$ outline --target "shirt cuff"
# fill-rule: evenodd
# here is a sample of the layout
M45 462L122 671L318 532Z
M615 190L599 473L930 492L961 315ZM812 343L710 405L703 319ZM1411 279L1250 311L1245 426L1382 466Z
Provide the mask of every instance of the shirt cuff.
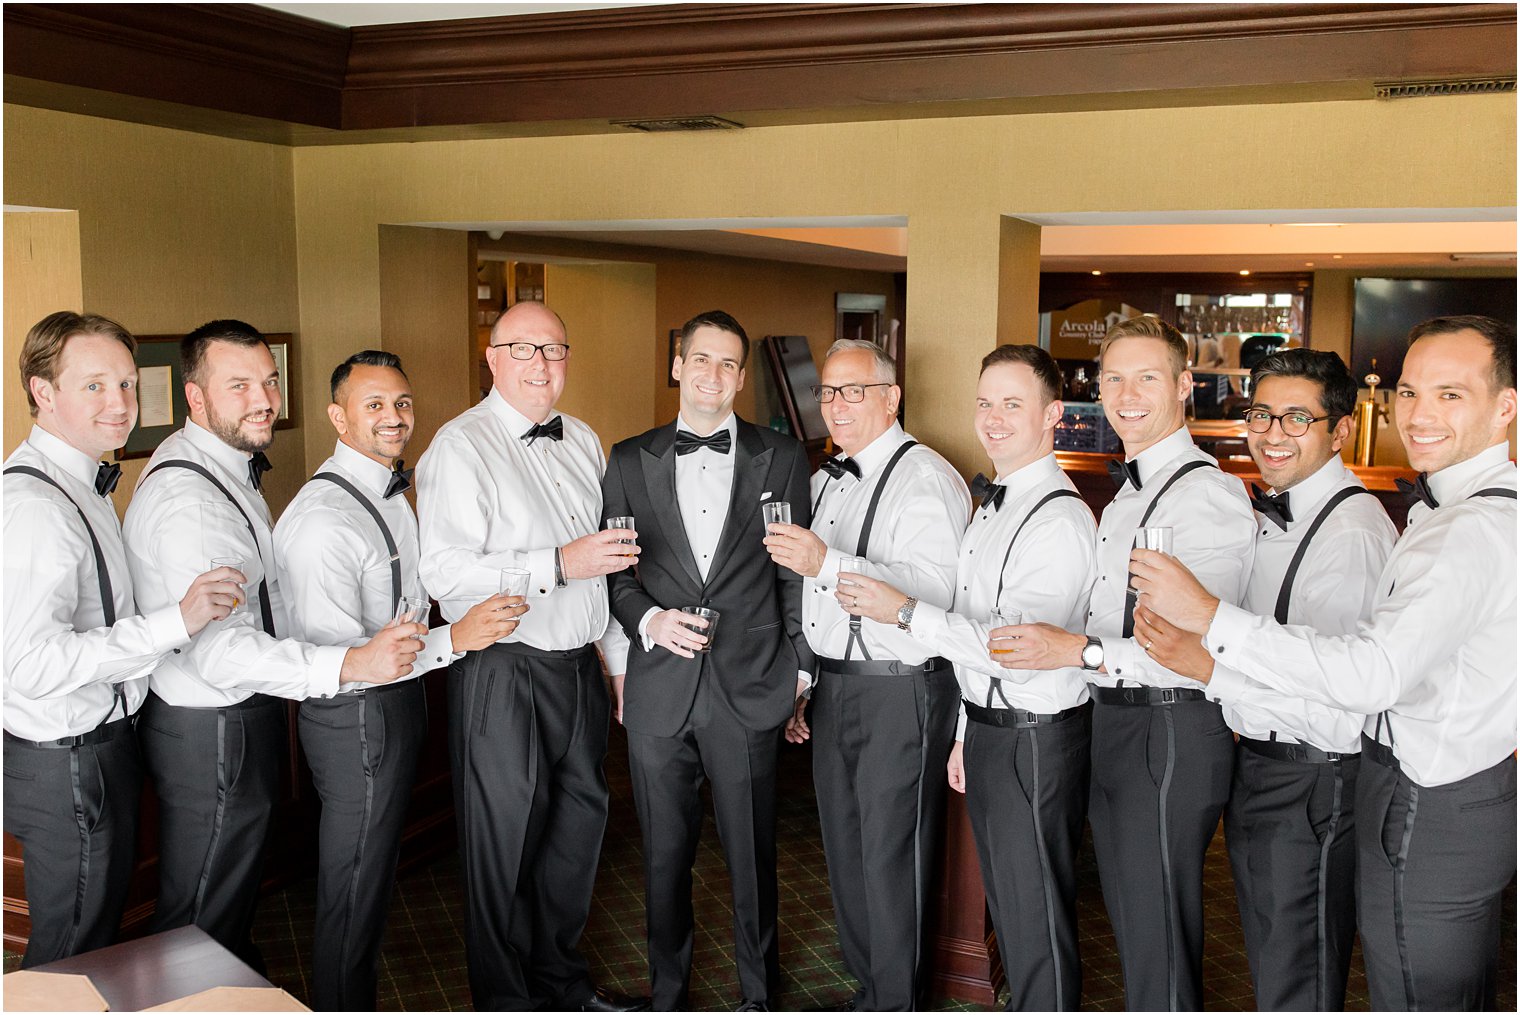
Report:
M176 603L145 615L145 618L155 652L161 653L183 646L191 641L191 637L186 629L183 616L178 603Z
M555 571L555 563L556 547L547 547L524 552L523 559L530 574L529 589L529 597L547 597L556 590Z
M660 612L659 607L651 607L640 620L637 629L643 648L646 652L651 651L654 646L654 642L647 632L648 626L652 618Z
M963 742L965 738L967 726L967 717L963 702L958 712L955 736L955 741L959 742Z
M627 670L628 650L628 643L626 639L617 639L617 646L608 646L612 639L605 637L595 643L601 652L603 664L608 674L616 676L626 674Z
M1248 639L1257 619L1254 615L1238 607L1221 601L1209 628L1205 633L1204 642L1207 649L1216 660L1227 664L1240 653L1240 647L1249 643Z
M1242 696L1249 681L1247 676L1234 668L1216 661L1212 676L1205 689L1206 697L1215 703L1234 702Z
M818 574L815 579L820 585L826 588L836 586L838 582L838 576L840 565L844 556L840 551L832 547L827 547L824 559Z
M813 675L804 670L799 669L797 674L799 681L804 682L806 686L801 696L810 698L812 689L814 684L814 679Z
M429 631L424 638L422 648L414 665L414 672L418 675L447 665L465 653L454 650L452 638L452 623Z
M1139 662L1139 657L1143 655L1134 639L1118 637L1102 637L1104 668L1110 676L1135 682L1143 682L1144 668Z
M307 697L326 698L331 697L339 691L339 678L345 656L349 649L342 646L322 646L315 649L308 675L308 688Z
M934 604L920 600L914 610L909 633L927 647L932 647L946 634L948 627L945 609Z

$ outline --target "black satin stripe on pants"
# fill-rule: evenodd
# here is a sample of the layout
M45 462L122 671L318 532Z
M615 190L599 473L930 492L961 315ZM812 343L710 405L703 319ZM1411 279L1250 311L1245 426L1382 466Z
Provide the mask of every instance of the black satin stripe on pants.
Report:
M1231 797L1225 813L1225 833L1258 1009L1264 1011L1343 1011L1354 936L1356 864L1354 801L1361 762L1357 756L1334 762L1308 763L1267 758L1242 747L1238 750Z
M221 708L174 707L150 692L141 712L139 732L147 767L155 782L160 808L160 891L150 933L195 924L257 971L263 972L264 963L250 936L263 868L263 857L284 754L288 744L285 702L259 694L236 706Z
M299 734L321 804L319 825L317 888L311 1005L318 1011L375 1010L379 955L391 899L404 821L427 728L425 687L420 679L376 687L362 692L302 702L299 715Z
M1002 728L968 721L964 750L967 808L978 854L985 889L1009 989L1008 1011L1074 1011L1080 1007L1082 976L1078 946L1076 900L1076 861L1088 804L1091 730L1091 708L1085 707L1060 722L1027 728Z
M607 814L608 791L603 770L611 708L597 652L589 647L579 652L529 655L524 647L497 645L457 660L450 668L449 709L450 752L464 877L466 951L472 1000L477 1010L516 1010L581 1002L593 992L587 964L577 949L588 918Z
M729 873L733 900L735 956L741 996L755 1002L773 1002L779 983L776 860L776 768L782 728L760 731L748 729L709 693L711 673L704 672L689 718L676 734L665 738L628 731L632 786L644 844L646 900L652 1003L654 1010L687 1010L693 948L692 876L703 818L702 782L710 783L715 822Z
M846 675L822 670L813 697L812 737L814 777L823 840L845 968L861 983L855 1005L862 1011L912 1010L926 987L927 935L946 790L945 768L955 729L960 690L948 665L934 673L909 675Z
M127 726L121 734L101 743L68 748L38 748L4 738L4 829L21 841L26 872L25 883L31 930L21 967L28 968L112 944L117 934L134 865L143 769L137 741L128 720L117 720Z
M1516 761L1513 755L1488 769L1450 785L1424 788L1374 757L1365 742L1357 796L1358 918L1372 1009L1393 1011L1490 1010L1494 1007L1502 894L1516 871Z
M1217 705L1201 699L1162 705L1094 705L1092 745L1093 767L1089 816L1104 899L1115 934L1125 986L1126 1007L1131 1010L1198 1010L1202 1006L1203 862L1229 794L1235 744Z

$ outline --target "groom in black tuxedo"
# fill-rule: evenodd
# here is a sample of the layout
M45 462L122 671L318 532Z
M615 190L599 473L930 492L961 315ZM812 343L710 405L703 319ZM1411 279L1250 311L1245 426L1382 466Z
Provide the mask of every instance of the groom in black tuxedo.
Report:
M723 311L709 311L686 323L671 374L681 385L679 419L614 446L604 480L604 517L633 516L641 552L638 567L608 576L612 611L633 641L625 680L614 686L617 713L627 728L634 795L643 834L653 1007L658 1010L687 1009L693 945L692 872L702 820L701 783L710 780L715 817L733 887L735 950L742 996L740 1011L769 1009L778 986L775 768L783 725L811 679L814 661L801 627L801 578L774 565L764 546L763 502L790 502L793 524L808 525L808 463L799 441L737 418L731 409L743 382L749 342L739 322ZM710 638L682 607L704 607L720 613Z

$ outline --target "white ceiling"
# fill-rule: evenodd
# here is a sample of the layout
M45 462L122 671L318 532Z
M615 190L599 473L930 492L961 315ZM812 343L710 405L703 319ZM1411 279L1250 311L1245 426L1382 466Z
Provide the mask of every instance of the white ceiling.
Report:
M347 28L365 26L588 10L656 5L650 0L622 0L608 3L297 3L269 3L257 5Z

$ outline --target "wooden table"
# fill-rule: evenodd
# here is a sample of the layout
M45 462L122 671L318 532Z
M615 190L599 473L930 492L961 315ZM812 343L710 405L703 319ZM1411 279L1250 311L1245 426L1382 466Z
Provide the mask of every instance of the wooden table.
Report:
M274 986L193 924L38 966L36 971L87 975L113 1011L137 1011L218 986L267 987Z

